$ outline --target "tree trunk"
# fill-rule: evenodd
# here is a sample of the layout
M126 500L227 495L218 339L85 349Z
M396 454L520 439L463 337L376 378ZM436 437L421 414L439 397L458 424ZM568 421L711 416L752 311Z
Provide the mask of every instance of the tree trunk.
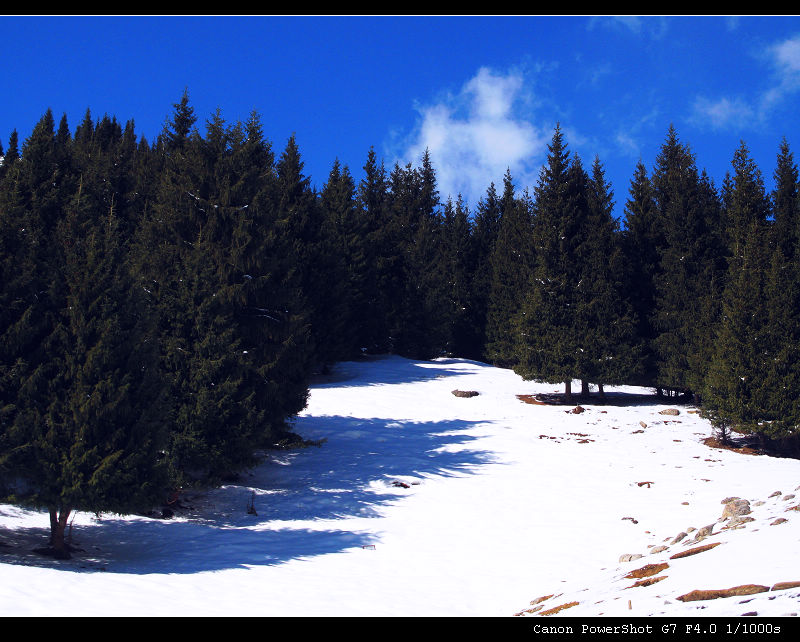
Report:
M567 401L571 401L572 397L571 390L571 380L564 381L565 385L565 400Z
M601 399L605 399L604 386L601 382L598 385L598 394Z
M60 513L56 507L49 508L51 529L50 544L53 556L57 559L70 559L71 556L65 538L65 533L68 519L71 509L62 507Z
M580 397L585 400L589 398L590 394L589 384L588 380L581 380L581 392Z

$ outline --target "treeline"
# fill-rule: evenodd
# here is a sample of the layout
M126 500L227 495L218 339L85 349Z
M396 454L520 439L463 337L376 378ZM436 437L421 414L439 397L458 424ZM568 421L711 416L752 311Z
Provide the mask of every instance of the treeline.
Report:
M73 132L48 109L20 149L16 131L7 139L0 174L0 496L50 511L53 553L69 555L63 533L71 511L136 513L162 500L166 489L194 483L215 483L252 464L257 450L296 439L285 422L305 407L311 375L338 361L387 352L423 359L447 355L477 359L516 369L524 378L557 383L582 382L580 395L609 384L641 384L668 394L694 395L719 428L739 427L778 441L797 435L800 374L796 350L800 339L798 174L786 142L779 149L775 191L769 195L744 143L735 154L730 173L718 190L671 127L650 174L640 162L631 181L622 228L612 213L614 197L598 158L586 169L556 128L536 187L520 192L507 171L500 192L492 183L472 212L462 198L441 200L429 154L417 166L396 164L389 172L370 149L359 182L337 160L321 190L313 190L293 136L276 156L255 112L244 122L227 123L218 110L200 127L185 92L160 136L152 144L112 117L93 120L90 111Z

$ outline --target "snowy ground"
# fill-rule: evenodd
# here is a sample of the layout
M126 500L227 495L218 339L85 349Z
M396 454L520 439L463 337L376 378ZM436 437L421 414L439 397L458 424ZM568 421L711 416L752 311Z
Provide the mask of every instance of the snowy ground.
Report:
M704 446L711 426L689 408L638 397L642 389L614 388L608 405L582 404L586 412L570 414L571 406L525 404L515 395L556 392L557 386L524 382L510 371L456 359L421 362L389 357L338 365L329 379L313 386L308 407L296 421L296 431L306 439L325 440L320 446L273 454L239 483L181 498L189 508L171 520L78 513L73 526L73 542L85 551L62 563L30 552L47 538L47 515L0 504L0 615L51 615L513 616L537 617L553 607L578 602L555 615L584 616L783 616L800 612L800 588L685 603L675 598L694 590L800 581L800 511L786 509L800 505L800 461L741 454ZM752 520L732 530L719 520L726 497L749 499ZM628 572L654 563L667 563L663 581L634 588ZM721 545L696 555L670 560L673 554L716 541ZM480 395L463 399L450 394L453 389L478 391ZM697 542L695 530L713 524L712 535ZM658 414L668 407L680 408L678 417ZM619 562L623 554L642 554L638 560ZM681 542L669 544L680 531L689 533ZM246 513L251 498L258 515ZM532 607L532 600L553 596Z

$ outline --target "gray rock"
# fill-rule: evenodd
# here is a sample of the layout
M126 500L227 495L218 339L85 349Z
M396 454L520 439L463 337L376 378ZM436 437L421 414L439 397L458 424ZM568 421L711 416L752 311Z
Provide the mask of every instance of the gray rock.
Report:
M669 549L668 548L668 547L663 545L659 545L652 548L651 552L649 553L654 554L662 552Z
M636 553L638 554L623 554L619 559L620 562L628 562L644 557L642 556L644 555Z
M721 517L722 520L732 517L746 515L751 512L749 500L737 499L726 504Z
M679 410L675 408L671 408L660 411L659 414L662 415L676 416L680 414Z
M675 536L670 543L671 544L675 544L687 537L687 533L685 532L680 532L679 534Z

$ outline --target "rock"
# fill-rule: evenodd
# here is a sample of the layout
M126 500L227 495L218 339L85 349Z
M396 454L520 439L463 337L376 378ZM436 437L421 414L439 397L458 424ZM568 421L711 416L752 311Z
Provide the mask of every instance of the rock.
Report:
M669 549L667 548L669 547L662 545L658 545L660 546L656 546L651 550L651 554L654 554L662 552Z
M452 390L452 394L457 397L468 398L480 395L477 391L470 391Z
M580 414L584 412L585 412L585 408L584 408L579 405L570 411L570 414Z
M753 522L756 520L752 517L748 516L734 516L729 522L727 527L734 527L742 525L746 523Z
M787 501L795 498L795 495L793 494L788 494L782 497L783 502L784 501Z
M661 415L676 416L680 414L679 410L675 408L670 408L660 411L659 414Z
M638 554L624 554L619 558L619 562L629 562L643 557L643 555L636 553Z
M671 544L675 544L687 537L687 533L685 532L680 532L679 534L675 536L670 543Z
M721 519L725 519L737 516L746 515L751 512L749 500L735 499L725 505Z
M780 517L782 518L777 518L777 519L770 523L770 525L779 525L788 521L787 519Z
M722 500L721 501L720 503L724 505L729 503L732 501L740 499L739 497L733 496L732 497L728 497Z
M776 491L769 495L769 499L770 498L782 495L781 491Z
M695 535L695 539L698 539L704 537L710 536L713 532L713 528L715 524L710 524L699 529Z
M639 423L642 428L646 428L647 426L647 425L644 421L640 421Z

